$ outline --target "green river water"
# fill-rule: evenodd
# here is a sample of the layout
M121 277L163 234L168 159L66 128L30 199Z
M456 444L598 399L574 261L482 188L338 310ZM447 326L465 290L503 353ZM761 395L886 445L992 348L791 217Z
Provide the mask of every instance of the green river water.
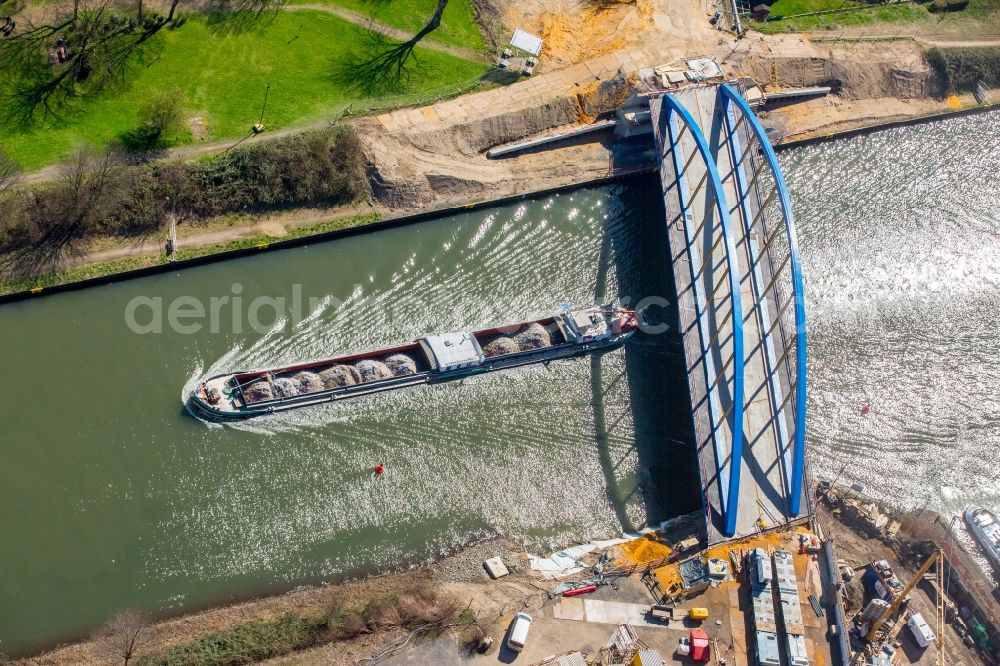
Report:
M661 203L646 180L564 194L375 233L0 307L0 344L9 351L2 414L0 554L0 636L7 647L27 647L83 633L124 607L174 612L309 581L349 576L425 561L487 535L513 535L535 550L614 533L699 507L683 371L671 336L648 336L599 357L566 361L284 413L225 427L208 425L186 412L181 397L203 373L272 365L376 348L430 333L512 323L555 313L563 302L586 304L613 299L671 295L662 266L666 252ZM238 293L243 304L220 307L217 327L207 317L198 333L172 331L166 314L178 297L211 310L211 300ZM162 297L163 333L136 333L126 322L130 301ZM286 317L273 326L273 306L251 306L259 296L287 299ZM142 300L132 319L151 325L152 301ZM376 480L371 468L384 461L389 473ZM252 313L264 328L249 327ZM233 312L242 320L234 333Z

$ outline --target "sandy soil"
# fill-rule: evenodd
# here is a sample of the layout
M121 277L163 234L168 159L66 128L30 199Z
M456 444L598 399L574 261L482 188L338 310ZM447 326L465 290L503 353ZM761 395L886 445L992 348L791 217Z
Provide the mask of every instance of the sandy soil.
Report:
M613 52L617 50L669 35L674 46L695 55L719 35L709 25L700 3L688 0L561 0L506 0L502 6L510 30L519 27L544 38L541 60L542 71L556 69Z

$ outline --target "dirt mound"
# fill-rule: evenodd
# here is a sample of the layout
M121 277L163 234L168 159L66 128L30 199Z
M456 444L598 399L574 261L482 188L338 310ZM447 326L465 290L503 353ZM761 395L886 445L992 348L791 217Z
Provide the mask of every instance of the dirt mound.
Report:
M252 403L271 400L274 398L274 393L269 382L265 381L258 381L245 388L243 391L248 402Z
M346 365L335 365L319 373L319 376L327 389L331 389L355 385L361 382L359 372L355 367Z
M625 75L620 74L608 80L595 82L576 95L576 102L579 121L591 123L603 115L613 112L623 105L626 101L640 90L642 82L636 72Z
M299 392L296 382L289 378L282 377L273 380L272 384L275 397L286 398L297 396Z
M369 359L362 359L354 364L362 383L391 378L393 374L389 367L385 363Z
M520 349L518 343L509 336L497 335L486 339L485 344L480 345L484 354L487 358L505 355L518 352Z
M415 361L410 356L403 354L394 354L387 357L384 362L389 369L392 375L396 377L405 376L415 374L417 370Z
M510 12L515 25L521 25L544 38L542 61L548 67L560 67L605 54L640 42L643 34L656 28L655 14L657 9L655 0L635 0L628 2L607 2L577 3L559 0L536 2L516 2Z
M513 339L521 351L526 351L544 348L553 345L548 331L541 325L537 323L533 323L515 335Z
M324 383L321 377L315 373L306 371L302 371L290 377L294 382L300 393L308 393L320 391L324 389Z

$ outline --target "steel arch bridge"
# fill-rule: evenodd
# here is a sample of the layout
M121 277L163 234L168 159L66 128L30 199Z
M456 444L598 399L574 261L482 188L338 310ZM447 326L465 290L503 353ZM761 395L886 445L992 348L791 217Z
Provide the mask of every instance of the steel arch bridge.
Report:
M785 182L766 133L747 102L730 84L690 87L677 93L653 95L649 100L668 224L669 243L685 354L710 544L788 522L802 514L807 501L805 483L806 330L803 285L795 227Z

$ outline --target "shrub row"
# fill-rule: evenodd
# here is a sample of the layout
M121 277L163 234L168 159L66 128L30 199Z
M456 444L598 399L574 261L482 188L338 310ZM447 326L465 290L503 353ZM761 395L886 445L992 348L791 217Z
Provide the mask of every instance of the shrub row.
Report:
M163 228L170 212L180 221L208 217L236 211L260 211L297 205L346 203L364 196L367 191L361 146L352 129L339 127L309 132L239 148L202 161L123 166L107 155L82 152L64 167L64 176L52 185L15 191L0 197L0 253L49 244L67 244L99 236L130 236L147 234Z
M930 49L927 54L928 61L942 78L946 91L972 91L977 83L981 81L986 87L1000 87L1000 47L948 47Z
M256 620L238 625L234 628L209 634L197 640L176 646L155 657L144 657L139 660L140 666L234 666L253 663L315 645L325 624L321 621L306 619L292 615L287 615L277 620L269 622Z
M456 618L457 607L453 599L441 596L429 581L419 580L410 584L401 592L387 594L370 599L362 605L350 605L339 595L322 617L305 617L289 614L272 621L252 620L229 629L208 634L193 641L175 646L159 654L142 656L138 662L139 666L241 666L331 641L343 641L383 629L401 629L410 630L429 624L441 625Z

